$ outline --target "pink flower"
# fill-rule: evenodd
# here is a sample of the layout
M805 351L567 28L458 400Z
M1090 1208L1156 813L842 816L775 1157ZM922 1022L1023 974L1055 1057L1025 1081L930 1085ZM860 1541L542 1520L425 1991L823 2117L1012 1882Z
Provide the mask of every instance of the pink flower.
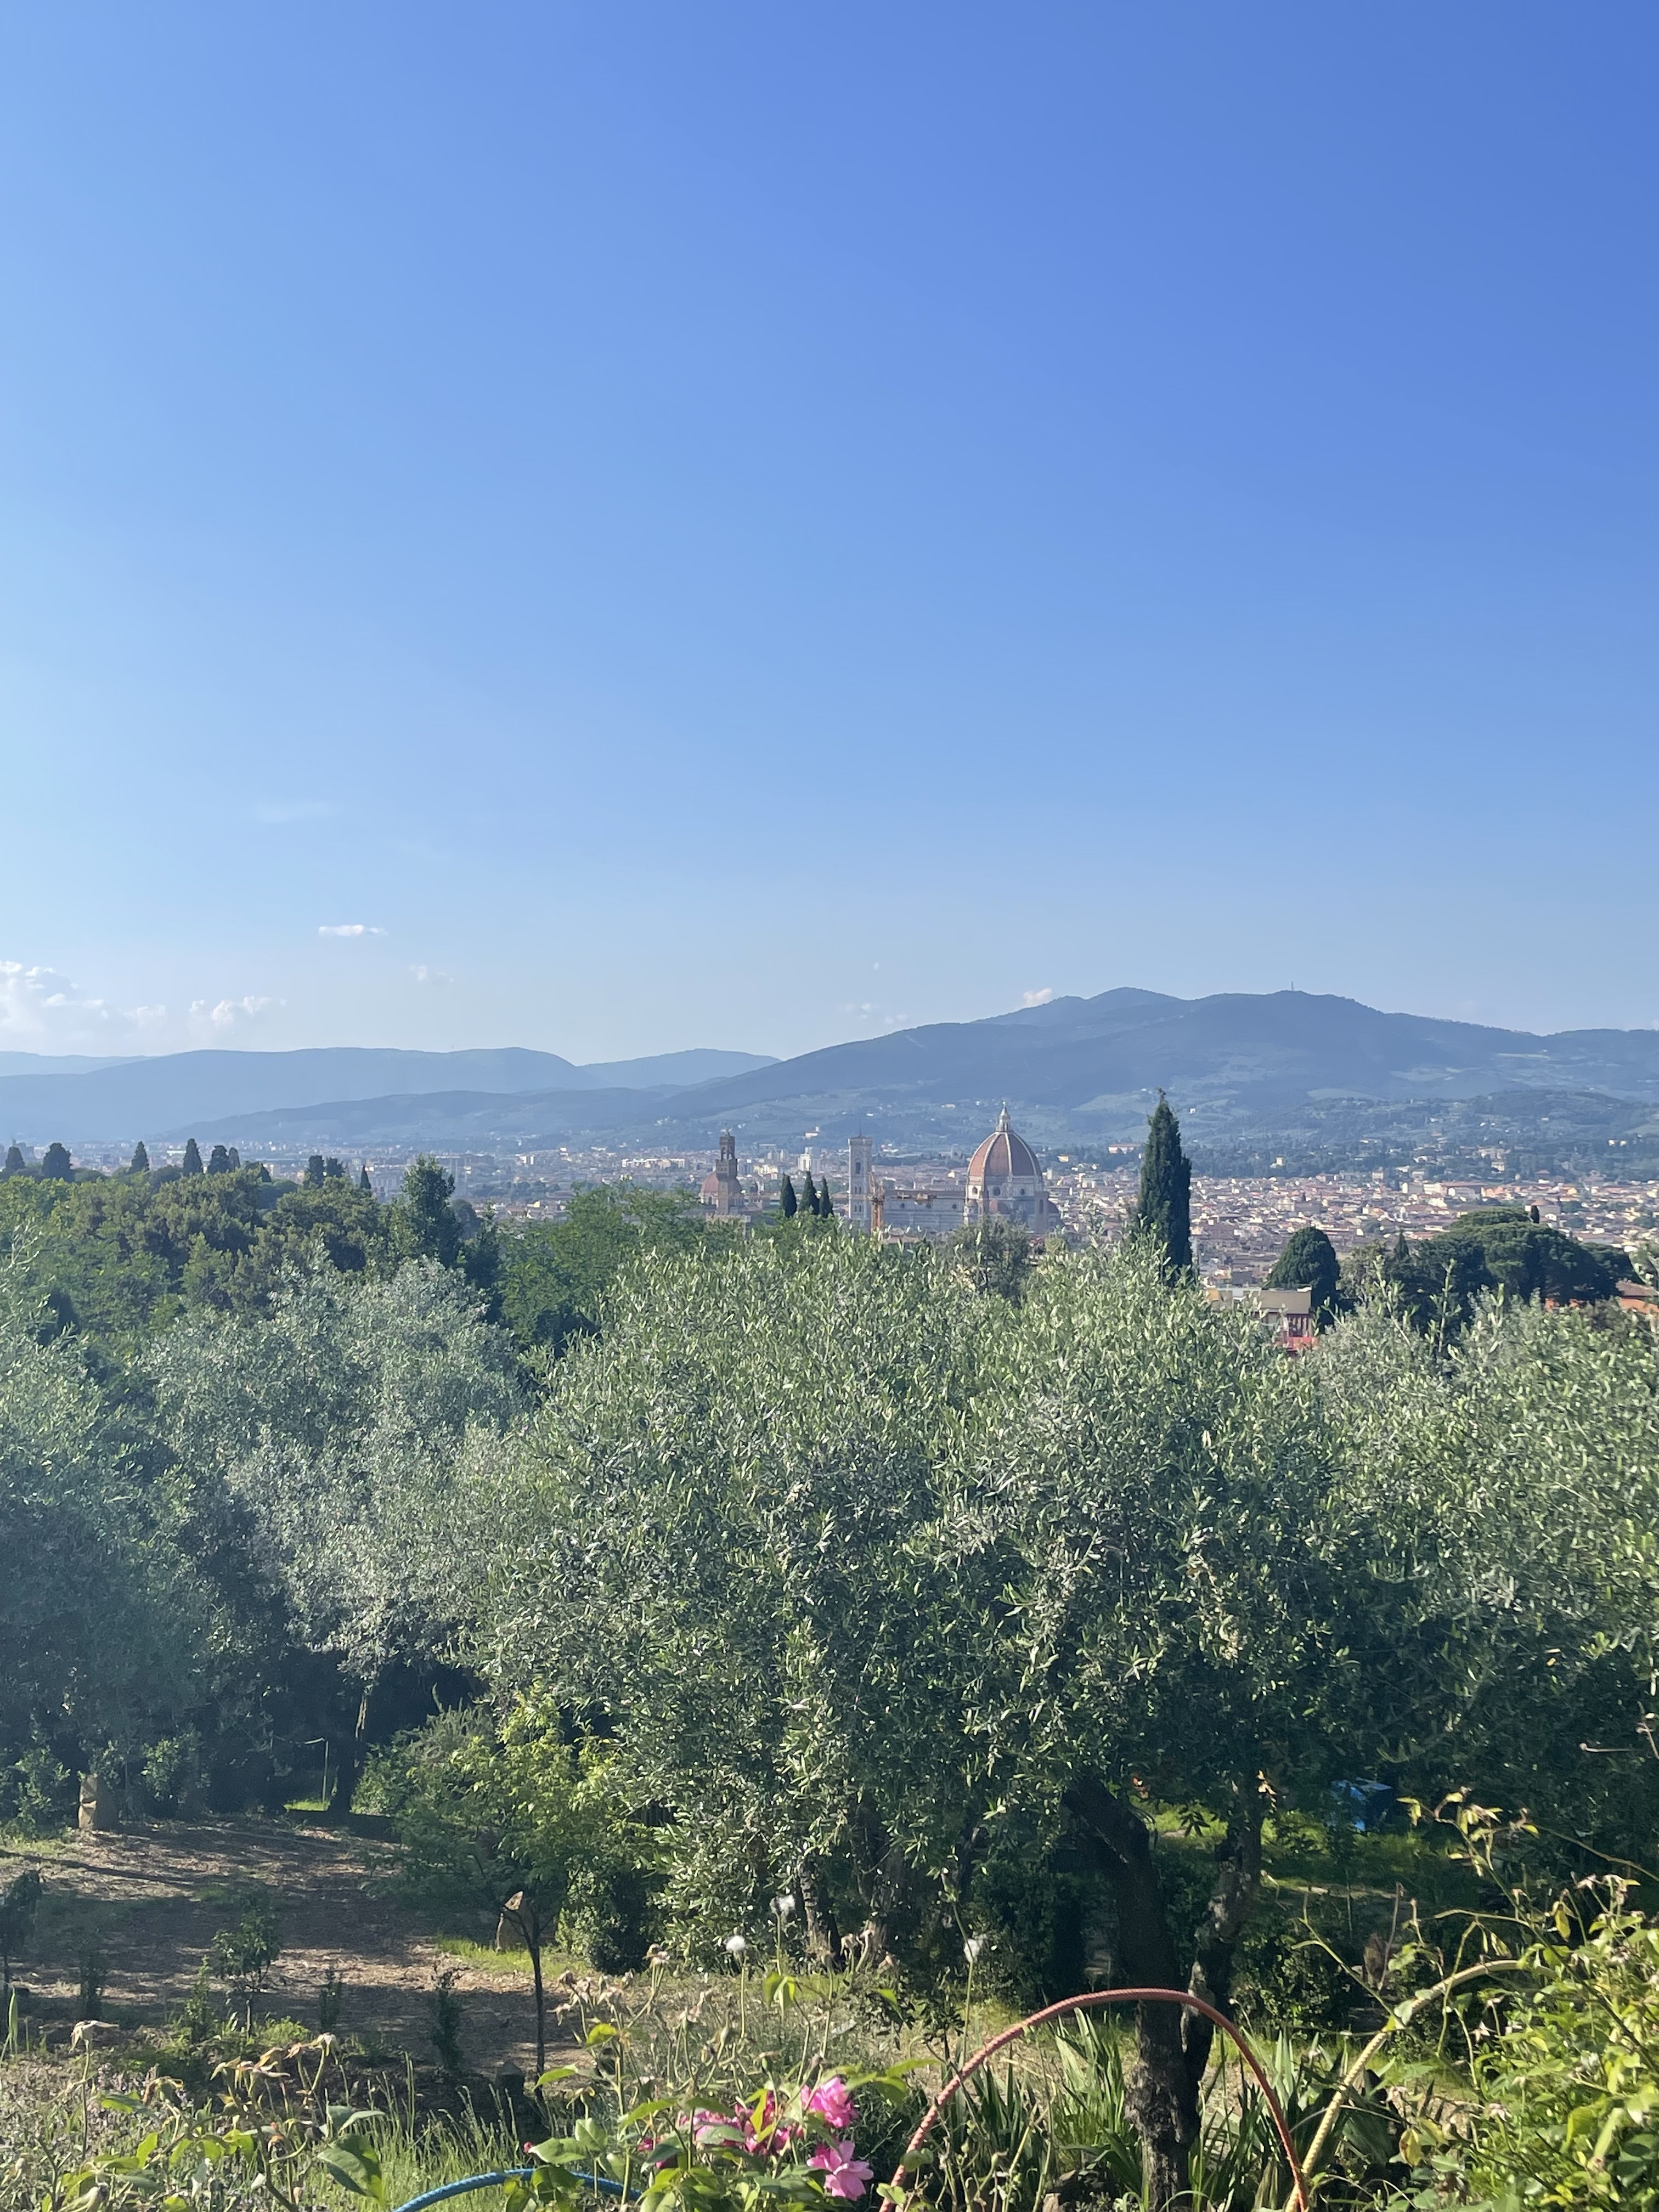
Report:
M732 2116L733 2124L742 2128L745 2149L751 2153L787 2149L795 2141L800 2130L780 2123L779 2108L775 2094L769 2090L761 2104L758 2122L750 2110L741 2106Z
M820 2116L838 2135L848 2131L857 2122L857 2111L854 2102L842 2079L837 2075L818 2085L803 2099L803 2111Z
M854 2157L855 2146L851 2137L843 2137L834 2144L820 2147L808 2160L809 2167L822 2172L826 2196L845 2199L861 2197L874 2174L871 2165Z

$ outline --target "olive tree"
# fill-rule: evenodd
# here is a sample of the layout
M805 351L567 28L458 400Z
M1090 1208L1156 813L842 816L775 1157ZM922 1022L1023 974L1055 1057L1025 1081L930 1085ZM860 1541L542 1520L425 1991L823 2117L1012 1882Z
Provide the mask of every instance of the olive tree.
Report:
M54 1333L47 1302L31 1285L31 1252L18 1248L0 1269L0 1777L29 1750L54 1766L132 1750L168 1726L195 1695L195 1645L204 1628L204 1607L189 1562L179 1553L172 1503L84 1365L76 1337Z
M493 1520L504 1534L493 1569L483 1651L493 1674L508 1687L540 1683L617 1746L617 1785L672 1809L678 1843L670 1899L692 1940L708 1945L765 1910L765 1898L796 1887L813 1942L833 1946L853 1915L881 1951L902 1943L937 1899L915 1875L948 1865L971 1820L963 1797L968 1760L953 1725L954 1688L982 1637L986 1592L963 1604L951 1581L961 1565L937 1542L938 1469L969 1421L981 1340L1011 1315L1003 1300L981 1297L925 1254L833 1238L769 1241L739 1255L647 1255L612 1287L602 1338L570 1349L525 1441L501 1469Z
M1659 1766L1650 1741L1659 1662L1659 1375L1651 1340L1639 1327L1602 1327L1584 1315L1489 1297L1452 1352L1440 1360L1384 1297L1324 1339L1313 1366L1338 1449L1354 1532L1366 1551L1368 1602L1350 1619L1351 1666L1343 1682L1354 1733L1380 1743L1401 1784L1429 1792L1463 1783L1513 1812L1523 1807L1565 1837L1645 1861L1659 1808Z
M1327 1510L1332 1468L1313 1388L1243 1316L1207 1307L1190 1279L1168 1283L1160 1251L1136 1239L1114 1255L1083 1255L1039 1273L1013 1329L1003 1334L950 1523L959 1539L995 1553L1002 1598L994 1620L994 1661L965 1685L964 1735L985 1743L1007 1805L1024 1802L1067 1830L1112 1899L1114 1978L1121 1984L1187 1990L1224 2008L1236 1950L1260 1897L1262 1820L1274 1802L1336 1755L1322 1722L1327 1685L1341 1666L1344 1571ZM1146 2003L1137 2019L1139 2059L1129 2087L1150 2202L1162 2207L1182 2197L1213 2030L1201 2014ZM1171 1909L1152 1815L1158 1807L1180 1808L1188 1829L1212 1838L1209 1899L1193 1930Z
M466 1534L468 1469L486 1439L517 1418L522 1403L507 1337L483 1321L465 1279L428 1260L409 1263L392 1279L353 1282L320 1263L291 1282L264 1322L192 1317L153 1346L146 1360L161 1434L186 1470L221 1480L249 1511L303 1643L335 1658L358 1692L357 1723L340 1769L336 1807L349 1807L375 1685L392 1662L439 1653L458 1617L473 1549Z

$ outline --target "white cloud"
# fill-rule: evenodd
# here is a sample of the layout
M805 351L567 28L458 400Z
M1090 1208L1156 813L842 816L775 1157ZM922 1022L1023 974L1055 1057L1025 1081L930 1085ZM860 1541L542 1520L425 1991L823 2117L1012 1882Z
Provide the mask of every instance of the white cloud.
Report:
M1048 1003L1055 995L1052 987L1042 987L1039 988L1025 990L1022 995L1024 1006L1029 1007L1040 1006Z
M412 963L409 971L420 984L448 984L453 979L449 974L436 968L424 963Z
M51 968L0 959L0 1038L16 1049L73 1050L82 1044L109 1050L124 1018L100 999L78 994L71 981Z
M221 1031L234 1027L238 1023L257 1015L276 1002L267 996L247 995L235 1000L225 999L211 1004L204 1000L191 1001L189 1012L192 1026L204 1026Z
M334 925L319 925L319 936L344 939L356 939L367 936L385 936L389 933L384 928L359 922Z
M78 989L69 978L51 968L0 959L0 1047L51 1054L83 1054L116 1055L167 1051L206 1037L222 1039L281 1000L258 994L191 1001L185 1014L173 1014L165 1003L144 1003L124 1008Z

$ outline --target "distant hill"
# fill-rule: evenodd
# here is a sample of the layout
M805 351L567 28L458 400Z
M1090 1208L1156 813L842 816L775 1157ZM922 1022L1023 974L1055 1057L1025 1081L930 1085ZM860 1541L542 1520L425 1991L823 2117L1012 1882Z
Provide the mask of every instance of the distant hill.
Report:
M467 1090L491 1094L570 1090L680 1088L768 1065L763 1055L698 1048L629 1061L576 1066L557 1054L515 1048L436 1053L386 1048L331 1048L281 1053L206 1050L103 1063L88 1060L84 1072L0 1074L0 1136L33 1143L121 1140L161 1133L176 1126L317 1103Z
M124 1064L124 1056L48 1055L23 1051L0 1051L0 1077L85 1073L107 1066Z
M936 1024L830 1048L701 1088L694 1108L700 1118L747 1115L794 1101L811 1113L853 1099L884 1112L1003 1098L1071 1116L1124 1110L1164 1087L1178 1103L1251 1111L1332 1096L1382 1099L1456 1097L1521 1089L1599 1091L1635 1100L1659 1100L1659 1030L1582 1030L1541 1036L1375 1010L1347 999L1291 991L1262 995L1229 994L1187 1001L1140 991L1115 989L1091 999L1066 999L972 1024Z
M1219 994L1194 1000L1129 988L1058 1000L975 1022L928 1025L780 1060L708 1050L578 1067L556 1054L515 1049L440 1054L349 1048L279 1054L204 1052L122 1061L79 1074L0 1077L0 1137L75 1142L179 1133L235 1142L313 1142L375 1147L427 1142L488 1148L604 1130L680 1145L706 1143L728 1121L751 1144L867 1126L883 1137L947 1146L975 1141L985 1117L1006 1098L1036 1139L1137 1135L1160 1086L1200 1140L1297 1124L1340 1103L1459 1100L1540 1093L1540 1121L1550 1115L1542 1093L1597 1094L1643 1104L1659 1103L1659 1030L1574 1030L1544 1036L1376 1010L1345 998L1294 992Z
M519 1095L471 1091L411 1094L320 1103L230 1116L216 1122L182 1124L161 1134L173 1142L195 1134L200 1142L235 1144L252 1158L264 1146L275 1150L313 1146L358 1153L434 1146L447 1149L487 1151L566 1144L573 1138L603 1139L648 1124L672 1092L613 1087L601 1090L564 1089Z
M1532 1128L1548 1145L1565 1134L1559 1101L1570 1095L1586 1103L1568 1116L1574 1129L1589 1126L1596 1097L1634 1106L1609 1118L1607 1135L1645 1127L1644 1109L1659 1102L1659 1031L1575 1031L1545 1036L1375 1011L1351 1000L1304 994L1225 994L1194 1001L1126 988L965 1024L935 1024L762 1065L685 1088L628 1089L617 1082L585 1093L563 1073L546 1085L347 1097L198 1124L198 1136L240 1144L321 1142L362 1148L430 1143L479 1149L521 1148L602 1133L669 1145L705 1145L728 1121L751 1144L793 1140L812 1127L830 1139L863 1126L888 1139L956 1147L973 1144L1005 1098L1036 1141L1103 1141L1138 1137L1159 1086L1167 1090L1196 1144L1214 1147L1283 1132L1319 1146L1427 1125L1437 1102L1505 1099L1498 1121L1511 1143ZM1382 1109L1408 1101L1424 1108L1401 1115Z

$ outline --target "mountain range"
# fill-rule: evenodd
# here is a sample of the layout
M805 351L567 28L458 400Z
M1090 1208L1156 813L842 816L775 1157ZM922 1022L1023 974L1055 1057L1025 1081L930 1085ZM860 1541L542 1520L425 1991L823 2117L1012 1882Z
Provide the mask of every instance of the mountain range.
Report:
M1202 1141L1340 1113L1352 1102L1469 1101L1502 1093L1508 1117L1549 1121L1553 1100L1567 1095L1630 1103L1622 1127L1658 1123L1659 1030L1563 1031L1547 1036L1372 1009L1350 999L1304 993L1220 994L1193 1000L1122 988L969 1022L926 1025L781 1060L713 1049L579 1067L556 1054L516 1049L441 1054L341 1048L281 1054L202 1052L119 1061L77 1073L0 1075L0 1132L33 1143L193 1135L252 1148L327 1145L359 1151L432 1145L483 1150L591 1138L683 1146L707 1143L728 1122L750 1144L797 1139L809 1127L830 1139L864 1125L900 1142L971 1144L985 1114L1006 1099L1036 1139L1103 1142L1137 1137L1160 1088Z
M167 1133L176 1124L256 1117L274 1109L332 1107L343 1102L465 1091L494 1097L554 1091L671 1091L769 1065L764 1055L702 1048L624 1061L576 1065L554 1053L514 1048L441 1053L391 1048L324 1048L283 1052L209 1050L87 1063L84 1072L64 1073L61 1062L12 1073L26 1054L6 1054L7 1072L0 1075L0 1131L31 1141L107 1141Z

